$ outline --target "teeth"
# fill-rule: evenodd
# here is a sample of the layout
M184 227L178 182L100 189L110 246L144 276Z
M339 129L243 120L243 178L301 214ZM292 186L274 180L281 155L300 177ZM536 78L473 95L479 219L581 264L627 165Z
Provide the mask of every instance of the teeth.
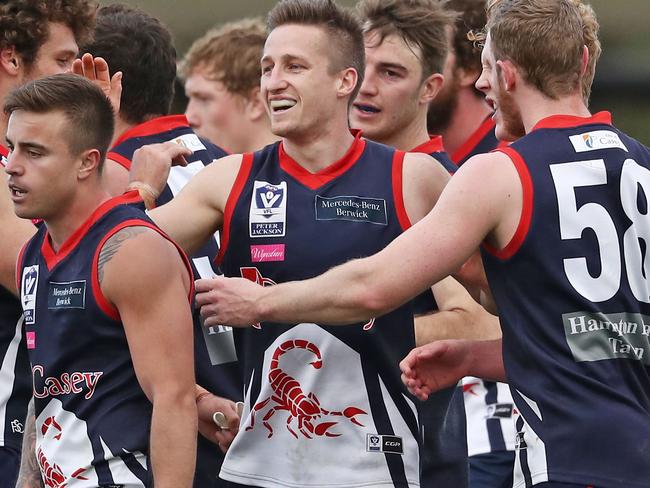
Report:
M366 105L356 105L357 108L361 111L367 113L377 113L380 111L377 108Z
M270 103L271 108L274 110L278 110L287 109L293 107L296 103L296 101L292 100L284 99L282 100L272 100Z

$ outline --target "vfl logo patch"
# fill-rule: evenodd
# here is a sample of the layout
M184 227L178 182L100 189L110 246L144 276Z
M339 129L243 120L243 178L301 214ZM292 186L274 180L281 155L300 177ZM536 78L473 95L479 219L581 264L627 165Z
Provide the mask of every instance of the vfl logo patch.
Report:
M524 432L519 432L516 434L515 445L515 449L518 450L526 450L527 448L527 444L525 440Z
M263 262L276 262L285 260L285 244L273 244L269 245L250 245L251 259L252 263Z
M487 412L486 419L495 418L499 419L506 418L511 418L513 414L514 409L513 404L509 403L498 403L496 404L491 404L487 406Z
M340 196L329 198L318 196L315 197L315 210L316 220L343 220L376 224L387 226L387 219L386 202L382 199L353 196Z
M50 282L48 292L48 309L85 309L86 283L85 279L80 281L62 282Z
M287 186L286 182L282 182L278 185L273 185L264 181L254 181L253 193L252 195L249 216L249 229L251 238L266 237L281 237L285 236L286 228L286 212Z
M36 295L39 272L39 264L23 268L21 287L21 299L24 315L24 324L35 324Z
M388 453L403 455L403 445L402 438L397 436L371 434L367 434L366 450L367 452Z
M193 152L204 150L207 149L196 134L184 134L184 135L174 138L166 142L171 142L189 149Z
M577 135L570 136L569 139L577 153L585 152L602 149L609 149L616 148L628 151L626 147L615 132L607 130L601 130L597 131L593 131Z

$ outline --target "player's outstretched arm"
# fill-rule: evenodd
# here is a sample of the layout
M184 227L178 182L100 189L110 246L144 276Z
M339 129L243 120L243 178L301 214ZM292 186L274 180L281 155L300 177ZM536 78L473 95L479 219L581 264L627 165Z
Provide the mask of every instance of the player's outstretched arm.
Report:
M166 204L150 211L149 216L189 254L200 248L223 223L223 217L228 196L238 174L242 159L242 155L231 155L220 159L204 168L192 178L176 197ZM153 188L157 196L165 185L171 164L176 156L186 153L179 152L185 148L173 143L147 145L135 152L131 168L131 185L138 189L146 202L147 193Z
M207 325L222 324L245 326L262 321L281 322L315 322L327 324L347 324L365 320L385 314L458 269L475 251L488 235L493 246L501 248L512 238L521 214L521 184L516 170L506 155L494 153L474 157L474 162L468 161L448 183L433 210L379 253L369 257L348 262L310 280L263 287L243 279L223 278L197 281L197 299Z
M462 378L466 376L474 376L494 381L506 382L502 356L502 344L500 339L488 341L446 340L438 341L413 349L401 362L402 380L412 394L425 401L432 392L455 385Z
M196 450L197 418L193 356L193 342L191 310L188 297L191 287L191 278L176 248L154 230L144 227L128 227L119 231L106 242L99 255L98 274L103 294L117 309L123 322L135 371L142 389L153 404L150 451L156 487L191 487L193 478Z

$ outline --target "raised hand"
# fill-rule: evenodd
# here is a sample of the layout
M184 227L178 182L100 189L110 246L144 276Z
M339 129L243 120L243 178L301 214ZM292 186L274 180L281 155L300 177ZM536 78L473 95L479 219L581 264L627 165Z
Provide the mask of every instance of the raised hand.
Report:
M110 101L116 115L119 113L122 88L122 72L115 72L111 78L108 64L102 57L94 57L89 53L85 53L81 59L77 59L73 62L72 69L72 73L82 76L91 81L102 90Z

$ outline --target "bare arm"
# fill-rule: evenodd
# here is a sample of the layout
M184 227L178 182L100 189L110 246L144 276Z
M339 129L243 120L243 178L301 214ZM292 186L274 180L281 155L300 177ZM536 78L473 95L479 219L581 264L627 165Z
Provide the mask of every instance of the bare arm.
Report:
M242 279L220 278L208 287L209 300L218 305L205 324L217 323L244 326L264 320L282 322L312 321L331 324L343 324L361 321L386 313L458 269L471 256L486 237L492 245L500 249L511 239L518 224L522 206L522 190L516 170L507 156L500 153L491 153L478 156L467 162L451 180L433 209L427 216L395 240L381 252L367 258L355 260L334 268L318 277L301 282L292 282L264 288ZM196 291L205 291L205 281L198 281Z
M28 220L22 219L15 215L9 192L7 185L3 182L0 186L0 229L2 229L2 237L0 241L2 244L2 249L0 253L0 284L16 295L16 266L18 255L23 244L32 237L36 230L35 226Z
M190 255L208 240L215 231L221 228L227 199L239 171L242 159L241 155L231 155L220 159L216 162L207 166L194 176L175 198L166 204L150 211L148 215ZM142 182L158 190L163 187L174 156L180 147L172 143L147 145L135 152L131 171L131 180Z
M40 488L44 487L36 457L35 450L36 437L35 424L35 417L34 400L33 396L29 403L25 422L25 426L22 443L21 462L17 481L16 488Z
M465 339L486 340L497 339L501 337L500 323L497 317L489 313L471 297L464 287L452 278L448 277L431 287L439 309L431 314L422 315L415 317L416 342L418 346L442 339Z
M102 291L106 297L119 311L124 327L138 381L153 405L150 450L156 487L191 487L194 472L197 428L191 312L188 300L190 277L177 251L172 244L153 230L142 227L128 227L118 232L107 241L100 253L98 271Z

